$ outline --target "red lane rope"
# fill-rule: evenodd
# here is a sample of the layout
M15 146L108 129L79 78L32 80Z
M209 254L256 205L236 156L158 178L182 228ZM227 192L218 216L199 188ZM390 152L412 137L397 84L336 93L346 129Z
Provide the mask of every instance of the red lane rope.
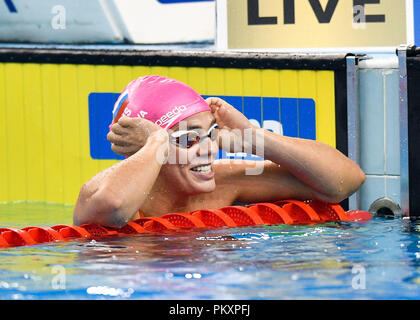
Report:
M149 232L149 231L139 224L138 224L134 222L128 222L125 226L119 229L116 229L117 232L121 234L136 234Z
M348 215L342 208L340 205L334 204L329 204L319 201L310 201L309 206L319 213L320 218L324 221L351 221Z
M200 219L195 216L193 216L189 213L169 213L171 214L166 214L162 216L162 218L167 220L172 223L175 227L184 228L205 228L206 226Z
M361 222L371 220L371 216L369 212L365 211L357 210L350 210L352 211L347 211L346 213L350 221L356 222L361 221Z
M162 232L170 230L177 230L177 229L172 223L165 219L158 217L144 217L134 221L134 223L136 223L143 227L148 231L153 232Z
M266 224L260 217L257 213L249 208L240 206L228 206L230 207L226 207L219 209L222 211L230 217L237 225L239 227L243 226L260 225Z
M289 213L281 207L270 203L262 203L258 204L252 205L249 208L258 214L261 218L266 224L286 224L291 225L295 223L295 220L291 217Z
M292 218L295 222L295 224L309 223L313 222L317 222L322 221L320 217L314 209L309 205L303 202L295 200L282 200L284 201L279 201L275 203L275 204L280 206L289 213Z
M204 210L199 210L192 212L192 215L195 216L203 222L206 226L211 228L226 227L237 227L236 223L232 220L232 218L222 211L216 209L212 210L208 209L202 209Z
M93 237L100 237L113 236L118 235L118 232L114 230L111 228L106 228L106 227L94 224L84 224L79 227L86 229L85 230Z
M0 237L0 247L8 247L10 246L8 242L7 243L6 238L5 240L1 234Z
M49 242L58 242L70 239L111 237L125 235L155 232L159 233L184 231L207 228L236 227L259 225L285 224L292 225L321 223L331 221L353 221L364 222L372 218L369 212L358 210L345 212L341 206L336 204L330 204L318 201L310 201L306 202L294 200L282 200L275 203L262 203L252 204L246 207L240 206L230 206L219 209L206 209L198 210L188 213L169 213L159 217L144 217L128 223L123 227L118 229L92 224L85 224L80 226L68 225L58 225L51 227L27 227L22 229L10 228L0 228L0 248L32 245Z
M91 236L89 232L85 229L78 226L66 225L59 225L51 227L52 229L58 232L62 235L64 239L81 238L86 238Z
M53 241L64 240L64 237L58 232L51 228L47 227L27 227L20 230L26 231L37 243L51 242Z
M31 237L29 233L23 230L18 229L14 228L0 228L0 234L4 240L8 243L8 246L17 246L32 245L37 244L35 240Z

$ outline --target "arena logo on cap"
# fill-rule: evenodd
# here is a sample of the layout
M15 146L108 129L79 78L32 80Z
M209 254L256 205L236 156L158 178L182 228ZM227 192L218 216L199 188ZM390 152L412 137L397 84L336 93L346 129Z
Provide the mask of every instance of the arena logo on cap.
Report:
M183 105L179 106L175 106L171 111L169 111L160 118L161 119L156 120L155 124L159 125L160 126L166 125L166 127L167 127L175 121L182 113L183 112L187 110L187 108Z

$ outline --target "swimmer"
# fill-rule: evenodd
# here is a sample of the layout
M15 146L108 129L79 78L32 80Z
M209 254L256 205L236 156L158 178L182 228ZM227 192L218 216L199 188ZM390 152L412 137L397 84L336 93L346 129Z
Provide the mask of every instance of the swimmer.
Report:
M339 203L358 190L365 180L365 175L358 165L334 148L319 141L283 136L254 126L242 113L220 98L212 97L205 100L190 87L178 81L158 76L145 76L131 82L120 96L114 107L113 120L107 138L114 152L127 158L98 173L82 186L74 211L74 225L93 223L113 227L120 227L142 216L160 216L166 213L189 212L200 209L216 209L238 203L272 202L284 199L308 200L315 199L331 203ZM216 159L220 147L229 152L245 152L259 155L264 161Z

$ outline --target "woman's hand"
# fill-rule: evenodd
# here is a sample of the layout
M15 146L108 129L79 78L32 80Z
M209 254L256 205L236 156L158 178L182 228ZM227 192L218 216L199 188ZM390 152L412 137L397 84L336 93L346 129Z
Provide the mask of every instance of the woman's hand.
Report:
M118 122L112 125L111 130L107 135L107 139L111 144L111 149L116 153L123 156L129 157L134 154L145 145L149 137L154 136L160 136L163 138L167 136L167 133L164 129L150 121L142 118L131 118L123 116L119 120Z
M206 99L206 101L209 105L218 125L220 129L225 129L229 130L236 129L242 130L253 127L250 121L240 112L231 105L225 101L219 98L215 97L211 97Z
M243 152L247 150L249 151L254 149L252 140L253 133L253 129L256 129L246 117L232 106L222 99L215 97L211 97L206 99L216 120L218 127L219 146L224 150L228 152Z

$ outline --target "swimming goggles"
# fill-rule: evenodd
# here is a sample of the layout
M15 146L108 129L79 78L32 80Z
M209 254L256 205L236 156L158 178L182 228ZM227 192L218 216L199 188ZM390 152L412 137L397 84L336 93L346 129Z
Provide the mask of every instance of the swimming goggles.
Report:
M209 138L214 141L216 137L214 130L218 127L215 123L208 131L206 135L200 137L200 133L196 130L181 130L174 132L169 135L171 143L172 143L179 147L188 149L189 148L190 148L196 144L207 138Z

